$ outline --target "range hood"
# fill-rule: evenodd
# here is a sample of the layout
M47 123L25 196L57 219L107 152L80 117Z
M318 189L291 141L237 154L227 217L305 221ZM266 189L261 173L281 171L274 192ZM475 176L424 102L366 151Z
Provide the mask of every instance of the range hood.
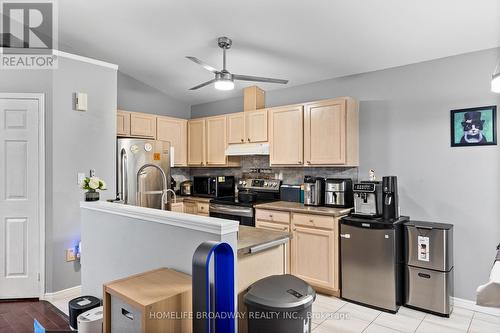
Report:
M226 148L225 153L226 156L232 156L255 155L269 155L269 143L253 143L235 144L231 144Z

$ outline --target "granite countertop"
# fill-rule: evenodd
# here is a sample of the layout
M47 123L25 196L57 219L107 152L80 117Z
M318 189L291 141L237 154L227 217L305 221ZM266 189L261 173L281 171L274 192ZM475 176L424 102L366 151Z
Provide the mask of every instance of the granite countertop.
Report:
M313 214L326 215L335 217L339 217L348 214L353 209L349 208L336 208L328 207L306 206L301 203L295 202L279 201L274 202L266 203L256 205L255 208L275 210L292 212L301 213L308 213Z
M192 201L208 203L212 198L208 197L202 197L190 196L186 196L176 195L177 203L178 203L186 201Z
M291 237L291 234L287 232L277 231L270 230L240 225L239 228L237 244L238 248L238 255L250 254L262 251L288 242Z

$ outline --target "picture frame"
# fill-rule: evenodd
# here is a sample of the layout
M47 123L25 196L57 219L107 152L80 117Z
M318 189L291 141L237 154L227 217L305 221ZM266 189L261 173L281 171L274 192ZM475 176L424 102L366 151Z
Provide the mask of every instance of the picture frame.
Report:
M450 117L451 147L484 146L493 145L497 145L497 131L496 116L497 106L493 105L491 106L487 106L471 108L450 110Z

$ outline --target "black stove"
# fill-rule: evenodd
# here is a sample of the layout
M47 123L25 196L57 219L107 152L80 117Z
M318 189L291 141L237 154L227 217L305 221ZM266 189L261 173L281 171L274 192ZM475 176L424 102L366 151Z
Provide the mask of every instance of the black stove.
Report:
M280 200L280 189L281 181L274 179L245 179L238 182L238 192L249 191L255 193L255 200L248 202L239 200L238 197L221 197L210 200L210 216L239 221L241 225L255 226L255 222L254 205Z

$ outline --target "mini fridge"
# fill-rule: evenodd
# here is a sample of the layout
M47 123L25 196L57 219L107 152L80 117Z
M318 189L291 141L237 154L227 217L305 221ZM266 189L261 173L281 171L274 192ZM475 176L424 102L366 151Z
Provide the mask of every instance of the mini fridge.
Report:
M453 225L449 224L417 221L410 221L405 223L405 254L406 258L405 281L405 306L414 308L442 316L449 317L452 311L453 307L452 299L453 295Z

